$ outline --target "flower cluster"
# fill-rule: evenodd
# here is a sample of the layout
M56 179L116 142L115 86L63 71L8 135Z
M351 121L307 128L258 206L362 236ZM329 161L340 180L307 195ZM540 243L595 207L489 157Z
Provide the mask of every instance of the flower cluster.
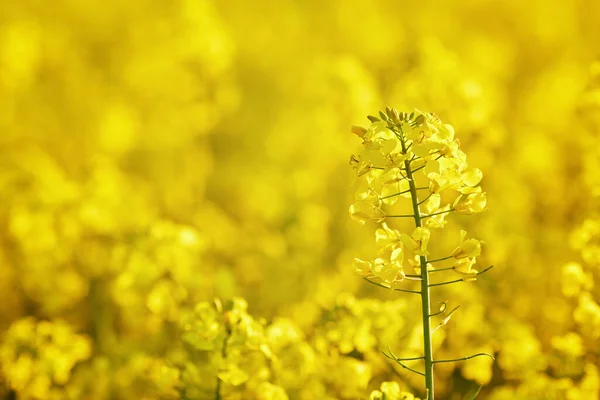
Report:
M421 400L408 392L401 391L399 385L395 382L382 382L380 390L374 390L371 394L369 399L372 400Z
M468 167L465 154L459 147L459 142L454 136L454 129L451 125L443 124L437 116L416 110L412 113L400 113L395 109L386 108L378 117L368 117L372 123L369 128L353 127L352 131L363 140L361 153L350 160L362 185L356 193L356 202L349 208L350 216L362 224L371 221L382 225L376 232L377 257L373 261L354 260L355 270L368 281L376 285L420 295L422 303L423 356L399 358L390 350L385 356L408 370L425 378L427 400L434 400L434 364L468 360L480 356L488 356L493 360L489 353L481 353L458 359L434 360L432 334L447 323L458 307L446 313L446 302L437 314L431 312L431 288L475 279L482 273L472 267L481 253L482 241L472 238L466 239L467 231L461 231L460 243L448 257L430 259L429 243L433 232L445 227L447 214L454 212L470 215L485 210L486 197L480 185L483 175L479 169ZM435 283L430 283L430 273L450 270L462 275L461 279ZM397 218L409 218L414 220L415 227L410 234L389 226L387 222ZM408 197L413 214L394 212L393 206L401 209L401 197ZM423 361L426 372L421 372L406 365L405 361ZM405 279L420 281L420 290L412 290L401 284ZM444 313L445 317L433 330L431 318ZM452 259L452 267L435 268L433 264Z
M14 322L9 328L0 349L0 369L11 389L26 398L35 399L59 399L64 398L63 387L70 382L74 367L92 356L92 344L89 337L75 333L69 324L63 321L37 321L33 318L29 317Z
M247 303L242 299L237 298L225 304L218 300L212 304L205 302L199 303L189 312L183 315L180 323L182 331L182 340L189 349L190 358L184 363L182 374L183 396L190 398L196 397L201 393L218 393L223 396L241 385L246 385L246 391L254 392L266 384L270 385L269 392L273 393L269 399L288 399L284 391L265 380L268 376L267 364L274 358L272 352L268 345L264 327L247 313Z
M380 118L370 117L373 122L368 128L354 127L353 132L363 139L361 154L351 157L351 162L361 183L356 193L356 202L349 207L351 217L363 224L369 220L382 225L376 232L376 242L379 249L378 256L370 262L355 258L354 264L357 271L367 278L377 278L388 286L392 287L406 278L406 270L420 272L420 257L429 255L428 246L433 230L445 227L447 215L453 211L464 214L482 213L486 205L486 197L481 188L482 172L476 168L469 168L463 151L451 125L442 123L436 115L418 111L408 114L387 108L387 113L381 113ZM478 272L473 266L481 252L482 241L473 238L465 240L466 232L462 230L460 243L449 258L454 260L453 269L469 279L477 277ZM412 217L416 214L396 214L389 209L402 198L409 198L419 193L413 211L418 213L419 225L409 234L389 226L388 222L395 218Z

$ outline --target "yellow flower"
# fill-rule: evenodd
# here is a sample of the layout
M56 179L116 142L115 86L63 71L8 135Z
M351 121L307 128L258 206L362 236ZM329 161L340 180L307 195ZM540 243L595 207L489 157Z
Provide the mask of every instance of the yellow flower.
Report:
M283 388L279 386L272 384L268 382L262 382L259 386L257 392L257 400L288 400L289 398Z
M429 199L423 204L423 208L427 214L431 214L436 212L439 210L441 203L441 197L439 194L435 193L429 197Z
M463 258L458 260L457 260L454 265L454 269L455 271L466 275L475 273L476 275L477 271L472 269L473 265L475 264L476 260L475 258Z
M361 126L352 126L351 128L351 132L355 134L361 138L365 138L364 137L367 132L367 129Z
M429 228L443 228L447 223L446 219L450 213L441 213L444 211L450 211L450 205L445 205L444 207L438 208L438 214L431 217L426 218L424 221L424 225Z
M420 400L410 393L401 391L399 384L395 382L383 382L381 385L380 390L374 390L370 395L369 400Z
M454 137L455 131L452 125L448 124L441 124L439 125L438 126L438 130L437 135L441 140L446 141L450 141L450 142L454 140Z
M385 218L385 212L372 202L367 201L363 200L364 201L359 201L350 206L349 211L352 218L362 224L368 221L378 222L376 223L382 222Z
M396 245L400 240L401 234L398 230L390 228L385 222L382 224L382 228L377 229L375 233L376 237L376 243L380 248L384 248L390 245Z
M370 190L364 194L363 198L359 200L350 206L349 211L352 218L362 224L368 221L381 222L384 220L386 214L380 207L381 202L377 194L374 191Z
M582 290L590 290L593 286L593 281L588 274L584 272L582 266L575 262L571 262L563 266L561 276L561 283L562 293L567 297L574 297L580 294Z
M583 355L585 351L584 345L581 336L573 332L569 332L563 336L556 336L552 337L551 342L553 348L564 354L571 355L577 357L579 357Z
M465 240L467 232L461 229L461 236L460 245L453 251L452 256L457 259L465 258L469 257L470 258L478 257L481 253L481 246L484 242L473 238Z
M383 204L394 204L401 197L410 198L409 187L409 183L396 168L382 175L378 180L380 182L380 192ZM379 182L371 182L372 187Z
M425 227L419 227L414 230L413 235L402 234L401 237L402 242L407 250L419 256L424 256L428 255L427 248L428 243L430 238L430 230Z
M402 281L405 277L405 274L402 267L402 248L398 247L393 251L389 260L382 258L376 258L373 262L372 266L373 276L380 278L384 282L391 286L393 283Z
M479 184L483 177L483 175L482 171L476 168L471 168L464 173L462 177L463 183L468 186L473 187Z
M472 193L466 196L461 195L458 196L453 205L454 210L462 214L466 214L468 215L481 212L485 210L487 200L485 193Z
M373 274L371 262L366 261L356 258L353 260L353 264L356 273L362 276L369 276Z

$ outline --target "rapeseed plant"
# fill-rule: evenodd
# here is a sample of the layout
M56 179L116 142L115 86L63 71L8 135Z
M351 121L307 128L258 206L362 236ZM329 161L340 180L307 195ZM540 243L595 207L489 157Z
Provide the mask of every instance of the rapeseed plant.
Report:
M406 369L424 377L427 400L434 400L434 364L465 360L480 356L492 356L486 353L480 353L462 358L449 360L437 360L433 357L432 336L435 331L447 323L459 306L446 313L447 302L438 312L432 313L430 291L436 287L474 280L492 267L480 271L474 268L483 242L473 238L466 239L467 231L462 231L459 245L450 255L432 259L428 248L430 240L436 229L443 229L447 222L446 217L453 212L469 215L482 212L486 206L486 197L480 185L483 175L479 169L469 167L452 126L444 123L435 115L416 110L410 114L387 108L378 117L368 116L371 123L368 129L356 126L351 130L363 140L361 152L349 160L361 184L356 194L356 201L349 209L351 217L362 224L369 221L382 225L376 232L376 242L379 249L376 257L369 261L354 259L355 270L369 282L396 291L421 295L424 356L402 358L395 355L390 349L385 355ZM406 232L388 226L394 219L414 219L414 230ZM391 208L403 196L410 201L412 213L398 214ZM459 275L458 279L436 282L431 275L443 271L452 271ZM424 372L409 367L406 362L423 360ZM433 329L432 318L439 315L445 315L444 319ZM408 289L406 281L419 281L419 289ZM453 264L447 267L436 267L447 259Z

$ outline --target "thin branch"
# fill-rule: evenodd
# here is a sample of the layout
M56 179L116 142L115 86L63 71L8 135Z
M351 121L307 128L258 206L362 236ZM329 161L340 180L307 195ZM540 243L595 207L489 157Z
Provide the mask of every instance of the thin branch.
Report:
M422 219L431 217L433 216L442 214L447 213L454 211L454 210L452 207L451 209L443 211L436 212L431 214L428 214L421 216Z
M432 330L432 334L433 333L443 326L445 326L450 320L454 312L456 312L461 306L459 305L454 308L454 309L450 311L446 317Z
M409 367L403 363L403 362L396 358L391 355L387 355L384 351L383 354L383 355L389 359L390 359L397 362L399 365L408 370L421 376L425 376L425 374L410 367Z
M406 380L406 376L401 373L395 368L393 362L392 364L392 360L387 360L386 364L387 364L389 370L396 376L401 379L405 381ZM416 392L418 389L411 385L405 382L405 383L409 389L412 389L409 391Z
M462 279L458 279L450 281L432 284L428 285L430 287L441 286L455 283L464 282L464 278L460 278ZM477 277L483 274L493 268L493 265L492 265L474 275ZM451 268L454 269L454 267Z
M426 164L425 162L425 164L416 168L411 171L413 173L414 173L424 168L425 168Z
M413 173L414 173L426 167L427 163L426 161L425 164L416 168L410 171ZM443 155L441 155L436 158L435 157L435 161L439 160Z
M494 267L495 266L491 265L490 266L481 271L477 273L477 276L479 276L483 274L488 271Z
M425 374L421 372L409 367L402 362L400 361L396 361L399 365L408 370L421 376L425 377Z
M463 279L456 279L458 280L454 280L440 283L430 284L429 287L433 287L447 285L455 283L463 282Z
M403 171L403 168L400 167L394 163L394 164L398 169L399 173L402 177L404 179L408 181L411 180L406 176L404 175L402 171Z
M429 273L440 272L451 270L453 270L456 268L454 266L450 267L437 269L429 270Z
M441 306L440 311L437 312L429 315L429 317L437 316L438 315L444 313L447 308L447 302L445 301L440 304L442 304L442 308Z
M392 194L387 196L381 197L379 197L379 200L383 200L389 198L397 196L410 192L410 189L404 191Z
M388 347L389 356L384 352L382 352L385 356L394 360L395 361L411 361L420 360L424 359L424 356L414 357L404 358L400 358L395 355L392 351L390 347Z
M428 263L433 263L447 260L453 258L453 255L451 255L443 258L432 260L428 260ZM453 269L453 267L448 267L450 268L439 269L435 271L440 271L449 269ZM433 270L432 272L434 272Z
M420 205L426 202L434 193L430 193L426 198L418 203L418 205Z
M419 291L396 288L393 288L389 287L377 282L375 282L371 280L366 277L364 277L365 280L370 283L375 285L386 289L390 289L394 291L399 291L408 293L421 294L421 292Z
M455 362L468 360L479 356L485 356L489 357L493 360L495 361L494 357L488 353L478 353L467 357L455 359L439 360L434 360L433 363L440 363Z

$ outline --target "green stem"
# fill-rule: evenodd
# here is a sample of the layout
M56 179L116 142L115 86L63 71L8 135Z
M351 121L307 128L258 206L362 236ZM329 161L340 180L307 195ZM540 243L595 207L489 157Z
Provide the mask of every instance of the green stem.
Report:
M224 362L227 357L227 346L231 333L229 329L227 327L226 332L226 336L225 336L221 350L221 355L223 359ZM218 375L217 377L217 381L215 393L215 400L220 400L222 399L221 392L221 380Z
M422 318L424 338L424 354L425 370L424 374L427 391L427 400L434 400L434 386L432 340L431 335L430 316L431 312L430 301L429 276L427 266L427 260L426 256L420 256L421 284L422 314ZM422 226L422 219L419 208L419 200L417 194L417 190L415 182L413 178L413 172L410 166L410 161L404 160L412 201L415 224L417 228ZM406 153L406 146L403 137L400 141L402 146L403 152Z

